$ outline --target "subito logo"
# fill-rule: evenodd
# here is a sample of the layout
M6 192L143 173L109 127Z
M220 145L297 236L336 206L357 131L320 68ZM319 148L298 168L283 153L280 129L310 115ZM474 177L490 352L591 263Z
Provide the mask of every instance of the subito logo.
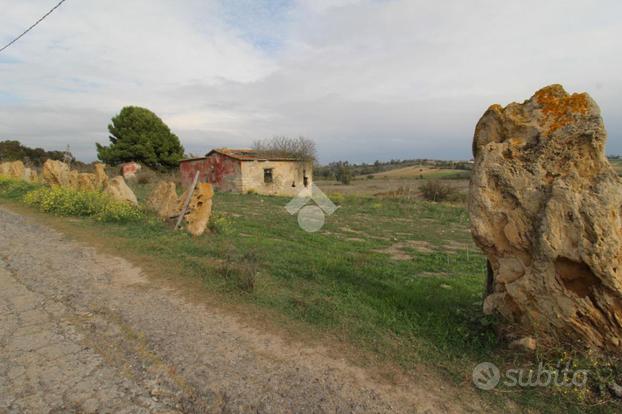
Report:
M499 368L495 365L489 362L484 362L477 365L474 369L472 374L472 378L474 385L478 388L482 390L488 391L494 389L498 384L500 380L500 372Z
M315 184L312 184L311 189L304 189L293 198L285 207L290 215L298 214L298 223L300 228L308 232L316 232L320 230L325 223L325 216L333 214L338 208ZM311 200L315 204L308 204Z

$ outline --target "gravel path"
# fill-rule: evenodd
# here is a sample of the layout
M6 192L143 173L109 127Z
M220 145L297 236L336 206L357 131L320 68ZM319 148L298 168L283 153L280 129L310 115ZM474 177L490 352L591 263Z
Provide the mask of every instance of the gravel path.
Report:
M232 316L186 300L175 290L149 283L146 275L124 259L101 254L27 218L0 208L0 413L294 413L317 412L343 413L356 412L478 412L482 407L467 405L435 379L423 375L418 383L395 386L375 383L365 370L348 365L343 359L332 359L330 350L287 343L276 336L256 331Z

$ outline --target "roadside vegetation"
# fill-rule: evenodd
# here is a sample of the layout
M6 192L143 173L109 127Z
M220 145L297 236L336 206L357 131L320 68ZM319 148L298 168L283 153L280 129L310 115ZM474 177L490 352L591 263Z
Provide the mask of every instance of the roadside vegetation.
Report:
M341 206L319 233L307 233L299 228L296 217L288 214L283 206L290 200L277 197L217 193L214 198L214 210L210 225L210 233L198 238L172 230L170 226L136 209L106 216L108 201L87 195L80 198L70 192L57 193L45 187L2 179L0 183L0 200L30 204L42 212L85 217L69 224L105 241L121 255L130 254L146 258L162 272L200 281L207 290L227 301L248 306L276 317L274 321L293 321L304 330L313 330L315 337L350 344L361 351L356 356L358 362L365 365L382 364L399 367L399 371L414 376L422 365L434 370L455 385L472 388L471 374L474 366L483 361L493 362L502 369L516 366L536 369L539 363L562 360L592 368L598 373L587 390L550 387L500 388L480 394L500 406L511 400L525 408L545 412L612 412L607 390L607 383L616 373L611 361L592 361L560 352L530 355L508 350L507 345L499 340L494 329L494 320L482 313L482 293L485 282L485 259L473 245L469 231L468 215L462 203L449 204L423 201L420 197L332 195L333 201ZM133 184L139 199L147 195L149 186L137 182ZM602 369L609 362L609 371Z
M7 179L0 177L0 193L2 197L22 202L43 212L61 216L93 217L96 221L113 222L142 221L145 217L143 211L139 208L113 199L107 194L100 192L85 192L59 187L52 188L42 185Z

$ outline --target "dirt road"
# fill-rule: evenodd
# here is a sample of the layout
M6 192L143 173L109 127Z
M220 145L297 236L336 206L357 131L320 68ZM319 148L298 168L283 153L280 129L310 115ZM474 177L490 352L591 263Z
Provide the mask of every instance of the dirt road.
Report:
M326 349L287 343L277 336L256 331L231 315L185 299L182 294L166 286L155 286L142 271L123 259L98 253L95 249L67 239L60 233L0 207L0 413L182 413L221 412L225 413L384 412L478 412L482 407L461 401L453 395L453 390L424 374L418 382L396 386L374 382L365 370L349 365Z

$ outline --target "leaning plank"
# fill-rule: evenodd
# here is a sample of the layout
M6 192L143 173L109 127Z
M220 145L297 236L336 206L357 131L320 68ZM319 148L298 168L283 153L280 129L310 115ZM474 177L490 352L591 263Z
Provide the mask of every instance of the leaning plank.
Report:
M182 222L187 212L189 205L198 182L200 172L198 171L197 171L194 178L191 188L190 188L182 209L178 218L175 228L176 230L180 228Z

